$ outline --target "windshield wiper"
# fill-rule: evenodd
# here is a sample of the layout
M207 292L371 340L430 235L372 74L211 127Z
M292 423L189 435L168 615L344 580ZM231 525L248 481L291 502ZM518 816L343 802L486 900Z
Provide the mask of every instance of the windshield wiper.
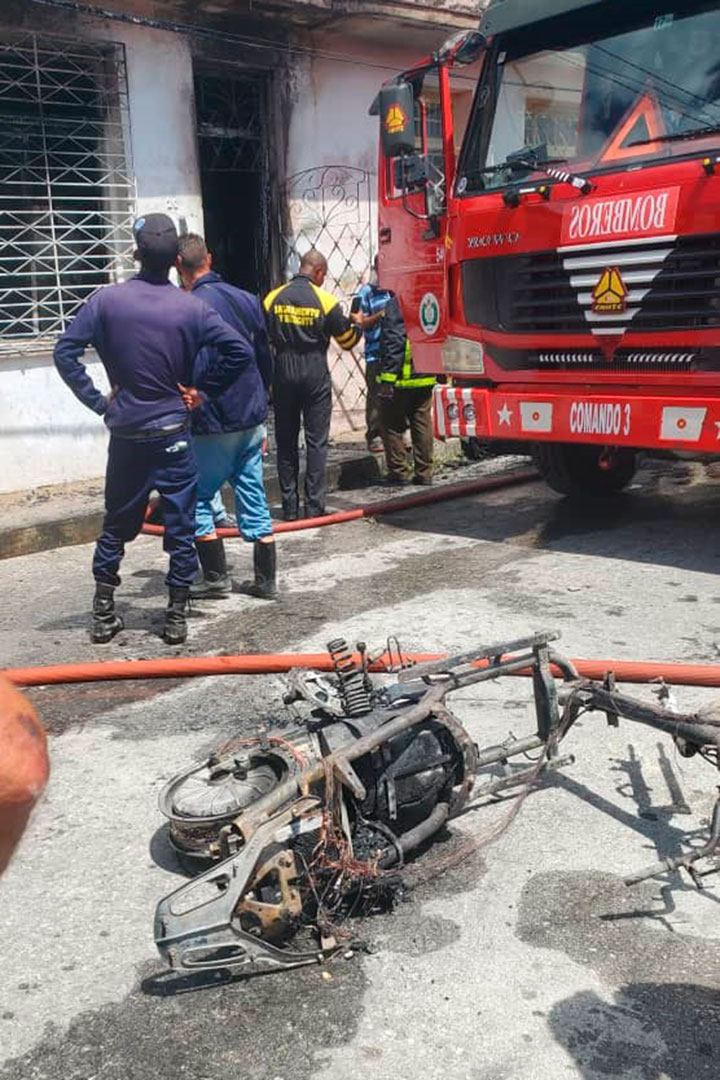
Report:
M559 158L547 159L544 155L546 151L546 144L539 144L526 146L519 150L508 155L505 161L495 165L489 165L469 171L466 175L471 176L480 176L486 173L493 173L505 170L512 172L518 169L531 170L540 168L537 160L542 156L545 163L560 163L566 159Z
M538 161L533 155L533 151L537 148L528 148L509 155L505 161L499 164L475 169L465 174L468 178L481 176L486 173L494 173L504 170L513 172L517 170L541 172L553 179L570 184L577 189L587 194L593 188L589 180L565 170L552 168L553 164L564 164L566 158L548 158Z
M656 136L652 138L634 141L625 145L632 147L647 145L654 143L680 141L718 134L720 134L720 123L680 132L670 133Z

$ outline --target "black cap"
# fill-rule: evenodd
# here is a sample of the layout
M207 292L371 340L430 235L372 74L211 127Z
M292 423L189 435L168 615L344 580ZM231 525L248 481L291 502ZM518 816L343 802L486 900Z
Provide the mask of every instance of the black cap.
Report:
M175 261L178 253L178 234L175 225L170 217L162 213L152 213L137 219L132 228L141 262L147 262L168 267Z

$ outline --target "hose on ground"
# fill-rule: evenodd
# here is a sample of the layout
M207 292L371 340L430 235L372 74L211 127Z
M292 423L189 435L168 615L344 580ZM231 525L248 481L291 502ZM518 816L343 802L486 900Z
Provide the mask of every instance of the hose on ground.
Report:
M227 675L283 674L295 669L310 669L325 672L334 672L333 662L328 652L314 654L251 654L228 656L178 657L143 660L123 660L4 669L0 674L18 686L56 685L102 681L190 678ZM581 678L601 680L612 671L619 683L642 684L663 681L670 685L720 688L720 665L710 665L627 661L608 659L574 659L572 663ZM444 659L446 654L402 654L407 663L428 663ZM388 670L388 657L384 656L369 666L373 673L382 673ZM528 669L512 673L528 677L532 672ZM555 666L554 673L559 679L564 674ZM476 667L484 667L488 661L478 661ZM353 658L360 663L359 655Z
M327 652L318 654L267 654L169 658L79 663L7 669L0 673L18 686L36 686L107 681L186 678L225 675L281 674L299 668L330 672L334 670L332 659ZM322 517L275 525L276 533L291 532L336 524L398 512L416 507L532 481L539 475L532 469L521 469L460 484L451 485ZM720 688L720 665L707 665L586 659L571 661L581 678L601 680L611 671L619 682L641 684L664 680L667 684ZM444 659L444 654L419 654L403 655L406 661L419 664ZM397 658L381 657L370 669L382 673ZM163 535L164 528L147 523L142 531L154 535ZM219 529L217 534L227 537L239 535L237 529ZM555 677L568 677L568 672L554 667ZM524 677L532 673L528 670L513 673ZM477 666L483 666L487 661L479 661Z
M539 478L537 470L526 468L498 474L458 484L445 485L420 493L389 500L384 500L362 507L327 514L321 517L305 518L296 521L278 523L273 526L273 533L278 534L289 533L382 516L431 504L529 482ZM164 536L164 527L146 522L141 531L147 535ZM215 531L220 538L239 537L239 531L235 528L219 528Z

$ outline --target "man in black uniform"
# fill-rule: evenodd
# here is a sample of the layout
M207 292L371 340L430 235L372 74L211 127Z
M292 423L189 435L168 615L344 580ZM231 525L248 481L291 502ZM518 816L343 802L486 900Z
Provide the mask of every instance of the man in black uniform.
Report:
M201 347L213 347L213 360L198 387L214 398L235 380L243 369L254 362L253 348L244 336L228 325L212 307L172 286L167 276L178 255L178 235L172 220L164 214L150 214L135 223L136 259L141 265L140 274L121 284L97 290L82 307L55 347L54 361L61 376L82 403L103 417L111 433L106 477L105 518L92 565L96 584L92 638L95 643L108 643L124 626L114 610L114 589L120 584L119 569L126 543L139 535L151 490L157 490L161 497L165 526L164 546L169 555L169 605L166 611L164 637L169 644L181 644L187 636L185 613L190 587L197 573L197 556L194 543L197 470L189 433L188 411L204 400L192 383L193 364ZM107 398L96 388L80 358L89 344L95 348L108 374L112 392Z
M410 482L421 485L432 485L434 437L432 419L432 398L436 377L419 373L415 370L411 348L401 307L396 295L391 292L381 320L378 373L380 409L388 472L386 482L390 486L400 486ZM408 465L403 433L410 427L414 464L414 475L411 481L407 473Z
M273 384L278 470L285 520L296 520L299 515L299 437L301 418L304 425L306 449L305 516L313 517L325 514L326 460L332 410L332 389L326 351L332 337L344 349L352 349L361 338L361 332L344 313L338 301L322 288L328 271L327 260L317 251L311 250L303 257L299 272L291 281L268 294L265 301L269 335L276 354Z

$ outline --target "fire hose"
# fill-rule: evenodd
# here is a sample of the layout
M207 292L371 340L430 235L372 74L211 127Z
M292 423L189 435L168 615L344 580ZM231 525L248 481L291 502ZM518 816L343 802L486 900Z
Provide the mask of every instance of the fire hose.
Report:
M103 681L186 678L232 675L283 674L295 669L308 669L325 672L334 671L332 659L328 653L253 654L105 661L4 669L0 674L18 686L57 685ZM668 684L720 689L720 665L625 661L609 659L573 659L573 664L582 678L601 680L611 671L620 683L641 684L663 681ZM444 659L446 654L402 653L402 661L408 665L437 662ZM381 657L369 666L371 672L382 673L389 670L388 657ZM510 674L525 676L532 675L531 669L523 669ZM563 673L555 666L553 672L557 678ZM485 666L488 661L479 661L477 667Z
M482 478L472 481L444 486L428 491L405 497L381 501L365 506L312 518L304 518L296 521L279 523L273 526L273 533L280 534L294 532L339 524L386 515L431 504L529 482L538 478L539 474L535 469L526 468ZM164 536L164 527L146 522L141 530L146 535ZM217 536L223 538L238 537L239 531L235 528L217 528Z
M312 654L248 654L93 662L12 668L0 672L7 679L19 686L56 685L105 681L208 677L222 675L282 674L299 668L331 672L334 663L328 653ZM534 469L523 469L453 485L320 517L275 525L276 533L292 532L370 518L460 497L494 490L535 480L538 474ZM592 659L574 659L574 663L581 678L602 679L611 671L618 682L639 684L663 681L668 684L720 688L720 665L708 665ZM442 660L445 654L403 654L403 663L412 664ZM388 660L381 657L369 668L376 673L388 670ZM152 535L163 535L164 527L146 523L142 531ZM219 537L239 536L237 529L217 529ZM512 673L523 676L532 675L528 669ZM560 677L561 673L556 667L553 674Z

